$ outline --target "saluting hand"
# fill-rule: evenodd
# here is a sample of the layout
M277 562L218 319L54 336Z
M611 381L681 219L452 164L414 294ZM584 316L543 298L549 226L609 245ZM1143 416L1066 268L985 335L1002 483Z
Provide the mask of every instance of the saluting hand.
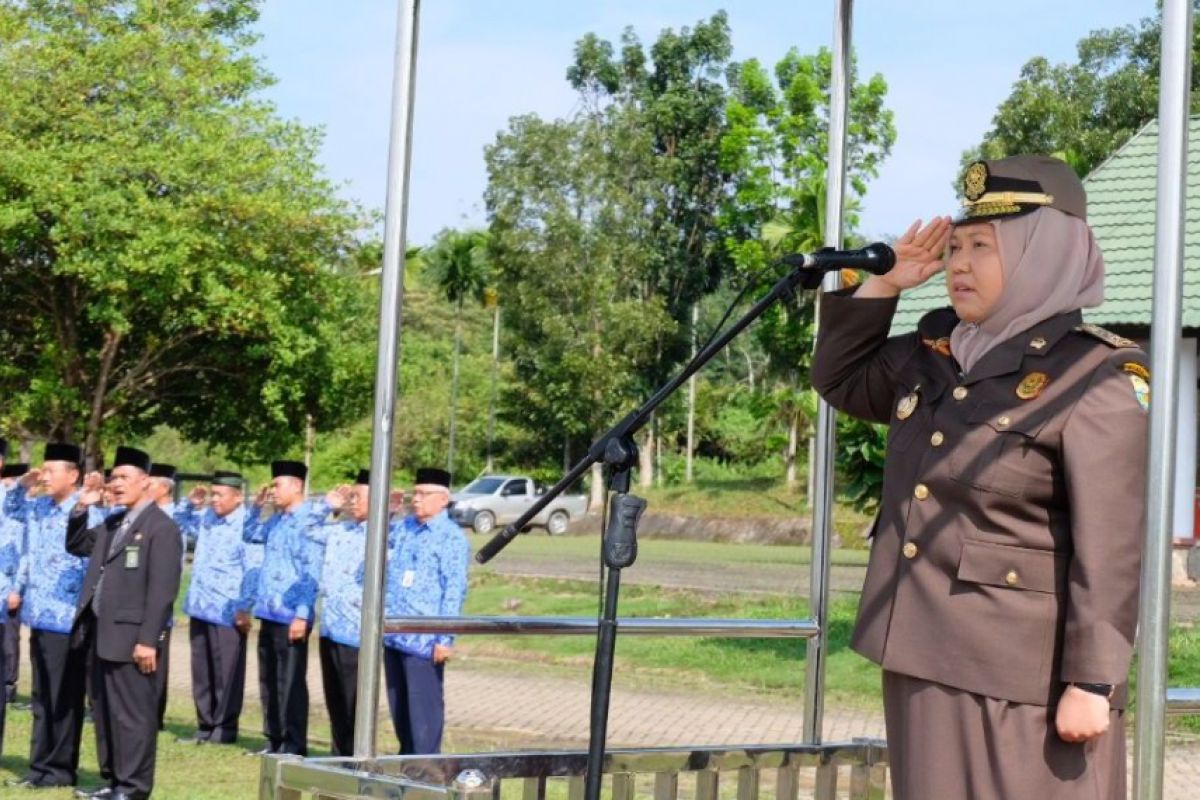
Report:
M259 488L254 499L254 506L260 508L268 502L270 492L272 487L271 484L267 484Z
M203 506L207 498L207 489L203 486L197 486L188 494L188 499L192 506L196 508Z
M389 492L388 508L389 514L396 514L402 512L404 508L405 498L405 494L403 490L393 490Z
M17 482L18 484L28 490L37 485L39 481L41 471L38 469L31 469L19 478Z
M83 488L87 490L103 490L105 483L103 474L97 471L93 471L86 474L83 481Z
M1108 699L1102 696L1085 691L1074 686L1069 686L1060 699L1055 718L1058 735L1063 741L1075 743L1086 742L1103 734L1108 730L1110 717L1110 707Z
M339 512L346 506L348 497L350 490L348 486L342 485L328 492L325 499L332 511Z
M157 651L155 647L148 647L141 644L135 644L133 651L133 659L140 672L144 674L152 674L156 671Z
M951 221L950 217L936 217L923 227L919 218L909 228L892 246L896 256L896 263L889 272L881 276L873 276L855 292L855 297L894 297L903 291L923 284L943 268L943 257L950 233Z
M99 488L85 488L79 495L77 501L77 505L82 508L87 508L102 503L104 492L103 487Z

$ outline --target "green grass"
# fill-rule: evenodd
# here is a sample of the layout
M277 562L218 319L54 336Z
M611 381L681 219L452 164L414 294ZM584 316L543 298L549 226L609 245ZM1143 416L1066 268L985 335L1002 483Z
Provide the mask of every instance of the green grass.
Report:
M668 561L709 565L716 571L726 564L750 564L806 566L811 564L811 548L803 545L772 545L738 544L666 539L638 539L639 562ZM595 535L563 536L548 539L541 531L516 537L499 558L503 559L506 555L549 562L568 559L592 559L598 563L600 550L599 537ZM868 551L855 549L834 549L830 561L837 566L866 566L869 555ZM473 553L492 537L471 533L470 537Z
M792 639L725 639L690 637L624 637L618 637L615 669L619 682L634 679L670 688L800 695L805 680L804 641ZM595 616L599 605L594 585L580 581L506 578L482 572L474 574L465 613L486 615ZM807 604L794 598L702 593L642 586L624 586L619 606L621 617L732 617L758 619L795 619L808 617ZM459 638L457 647L466 658L578 668L590 666L595 642L590 636L530 637L473 636ZM879 668L848 649L856 604L842 600L831 607L827 687L831 703L879 704Z

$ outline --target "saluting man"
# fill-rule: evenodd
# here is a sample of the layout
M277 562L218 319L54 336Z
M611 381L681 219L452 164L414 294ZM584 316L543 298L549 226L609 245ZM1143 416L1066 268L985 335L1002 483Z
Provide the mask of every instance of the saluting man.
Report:
M15 595L20 606L22 623L30 628L33 721L29 771L16 785L33 788L75 785L82 731L86 673L85 653L70 646L70 633L75 609L88 560L68 553L63 546L68 517L76 506L82 451L76 444L48 443L45 448L42 467L25 474L7 496L8 513L23 522L26 546L18 571ZM88 509L88 523L97 525L103 517L97 509Z
M191 580L184 608L189 617L193 697L197 716L197 730L191 742L227 744L237 742L244 695L247 639L263 555L263 546L243 541L246 512L243 503L243 478L239 472L217 470L208 493L200 486L189 495L183 526L188 536L195 540ZM212 497L208 510L203 509L206 496Z
M6 668L0 675L5 681L5 695L0 698L0 702L13 702L19 675L20 629L19 606L9 604L8 593L0 596L0 632L4 640L3 645L7 660ZM0 438L0 482L0 528L10 519L4 509L8 490L14 487L17 479L28 472L29 464L13 464L7 462L8 444L6 439ZM16 574L23 548L23 525L13 521L9 535L18 534L8 540L15 549L11 553L9 586L15 588ZM5 537L0 532L0 541ZM5 556L0 553L0 560Z
M391 538L387 564L386 607L388 616L459 616L467 592L467 569L470 546L460 527L448 516L450 474L438 468L418 469L412 496L413 514L403 519ZM451 656L452 635L408 634L386 634L384 658L388 700L402 754L432 754L440 751L444 722L443 682L445 661Z
M15 520L11 520L0 510L0 597L4 600L3 610L8 608L7 602L16 585L16 579L19 566L23 527ZM15 484L15 478L27 471L27 464L3 464L3 454L6 448L4 440L0 440L0 509L9 488ZM17 651L11 646L7 636L0 634L0 675L6 675L10 664L17 659ZM0 696L0 755L3 751L4 732L6 716L6 698Z
M65 548L74 555L90 558L72 627L73 644L87 648L91 656L91 695L94 707L98 759L102 778L109 784L91 793L92 797L139 800L149 797L153 788L157 739L157 694L158 644L170 618L180 579L181 539L177 524L152 501L149 454L135 448L118 447L108 487L115 501L125 509L90 527L82 510L102 502L102 489L89 489L80 495L79 508L70 516Z
M150 493L152 501L181 528L181 571L186 553L186 535L183 531L183 519L187 516L187 501L175 502L174 497L177 469L174 465L163 463L152 463L150 471ZM158 698L158 728L163 731L168 694L171 635L174 623L173 618L169 618L166 629L160 639L158 659L158 667L155 672Z
M369 470L363 469L358 472L354 487L342 487L328 494L325 500L332 510L343 512L343 518L324 527L325 553L321 577L322 616L320 629L319 648L324 693L331 722L334 755L352 755L357 695L357 681L365 558L369 492ZM393 492L389 497L389 511L396 511L403 504L403 493Z
M254 613L261 621L258 643L260 688L268 746L262 752L307 755L307 727L309 703L306 675L308 656L307 644L314 616L323 549L319 531L329 510L324 502L306 502L305 495L306 466L301 462L282 460L272 462L272 491L276 512L264 522L259 517L268 492L260 491L246 520L243 536L246 543L266 545L256 593Z

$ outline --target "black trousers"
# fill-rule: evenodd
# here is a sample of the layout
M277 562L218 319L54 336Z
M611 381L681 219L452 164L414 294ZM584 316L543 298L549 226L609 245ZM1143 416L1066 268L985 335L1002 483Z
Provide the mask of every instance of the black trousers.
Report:
M157 730L164 730L165 713L167 704L168 692L170 651L172 627L167 627L160 637L157 649L157 667L154 674L157 697Z
M155 673L143 674L133 662L116 662L104 660L94 653L91 677L98 761L101 776L114 791L138 800L148 799L153 788L157 745L157 685Z
M272 752L307 756L307 729L309 702L306 674L308 656L307 637L295 643L288 642L288 624L262 620L259 631L258 648L260 691L263 708L265 734Z
M0 674L6 673L7 669L7 662L12 659L7 653L9 646L6 636L0 636ZM5 697L0 697L0 756L3 752L4 734L6 718L7 704Z
M32 671L32 705L33 724L28 778L42 783L57 785L74 785L76 781L82 731L87 658L85 649L72 647L69 634L32 629L30 640Z
M246 660L246 636L233 628L193 618L188 625L191 651L192 691L197 717L197 738L216 743L232 743L237 740L240 714L243 706Z
M19 678L20 646L20 618L19 611L9 611L3 625L3 634L5 651L7 655L6 669L2 672L8 694L6 699L11 699L16 689Z
M388 701L396 734L401 743L400 754L437 754L440 750L444 724L444 697L443 693L444 665L436 665L429 659L384 647L384 662Z
M322 636L319 640L319 652L326 705L331 720L333 756L349 756L353 754L353 742L357 696L358 648L342 644Z

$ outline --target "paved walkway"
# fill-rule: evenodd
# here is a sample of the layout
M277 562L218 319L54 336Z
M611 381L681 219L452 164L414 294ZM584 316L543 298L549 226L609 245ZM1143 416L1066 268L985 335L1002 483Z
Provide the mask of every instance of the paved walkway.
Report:
M448 737L457 748L478 750L560 747L586 749L590 682L589 670L581 669L575 674L548 676L534 667L518 669L463 660L451 664L446 683ZM800 741L803 717L801 701L723 695L718 689L699 687L694 691L639 688L618 672L615 676L609 727L609 745L621 747L783 743ZM1200 794L1200 737L1168 741L1165 769L1165 799L1192 800ZM857 737L883 737L882 714L873 711L826 707L824 730L826 741L843 741ZM186 625L175 627L172 644L171 693L177 699L190 698L190 667ZM315 642L311 645L308 677L313 717L326 716ZM253 637L247 665L247 709L255 709L258 702L256 662ZM390 722L383 722L380 731L390 733ZM386 709L380 706L381 719L385 719Z
M447 669L446 695L448 737L473 749L544 748L556 746L586 749L590 672L581 669L577 676L548 676L529 666L519 671L460 660ZM699 688L692 692L638 688L618 672L615 676L609 723L609 745L619 747L781 743L801 740L803 713L799 696L793 701L722 695L719 690ZM1189 741L1170 741L1167 751L1165 799L1194 800L1200 793L1200 736ZM883 719L879 712L826 707L824 730L826 741L842 741L858 737L883 737ZM179 626L174 633L171 690L186 698L191 689L186 626ZM324 700L315 643L310 646L309 683L313 713L324 716ZM258 703L256 662L252 642L247 668L247 704Z

